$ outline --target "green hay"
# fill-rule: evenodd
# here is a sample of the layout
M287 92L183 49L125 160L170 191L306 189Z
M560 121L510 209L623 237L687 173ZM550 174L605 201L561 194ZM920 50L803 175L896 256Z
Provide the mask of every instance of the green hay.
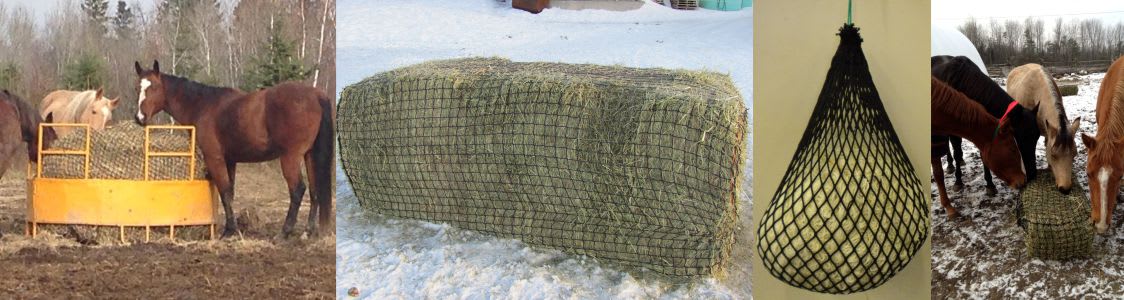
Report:
M1078 85L1074 84L1070 84L1072 85L1059 85L1058 88L1061 97L1062 96L1070 96L1077 95L1078 93Z
M728 76L708 72L544 63L517 63L502 59L473 58L430 62L382 73L345 88L341 96L337 129L343 166L363 208L387 215L438 222L521 240L529 244L562 250L633 268L674 276L720 275L734 242L738 190L745 154L746 108Z
M1094 234L1091 213L1090 203L1081 185L1075 183L1068 196L1058 191L1052 173L1046 170L1040 170L1035 180L1028 183L1027 187L1021 192L1019 200L1018 224L1025 229L1025 240L1028 256L1045 259L1060 260L1087 258L1091 256L1093 238Z
M131 122L122 122L113 127L91 133L90 142L90 179L130 179L139 180L144 179L144 128ZM43 178L57 178L78 179L83 178L83 169L84 157L76 155L43 155ZM189 159L185 157L152 157L150 161L149 175L151 180L187 180ZM185 130L170 131L162 130L152 130L151 143L151 150L155 152L186 152L190 146L190 137ZM85 146L85 133L81 130L75 130L52 143L50 149L59 150L82 150ZM205 177L201 152L196 151L195 175L193 179L202 179Z

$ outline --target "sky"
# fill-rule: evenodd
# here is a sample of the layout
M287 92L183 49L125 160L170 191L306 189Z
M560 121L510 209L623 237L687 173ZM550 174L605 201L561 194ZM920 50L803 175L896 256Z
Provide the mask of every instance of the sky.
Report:
M21 6L28 9L33 14L33 18L37 24L41 25L45 24L45 19L61 4L65 4L69 3L76 6L82 1L79 0L1 0L6 7L13 9ZM134 7L139 4L146 12L151 11L155 8L157 0L126 0L130 7ZM110 16L116 13L117 0L110 0L109 9Z
M1124 1L1118 0L1071 0L1067 1L1047 0L932 0L931 5L932 21L933 25L950 26L955 26L964 22L970 17L975 17L978 21L989 22L989 19L994 18L1001 22L1013 19L1022 20L1030 16L1035 16L1046 21L1048 27L1053 21L1059 17L1067 20L1097 18L1107 23L1114 23L1124 21Z

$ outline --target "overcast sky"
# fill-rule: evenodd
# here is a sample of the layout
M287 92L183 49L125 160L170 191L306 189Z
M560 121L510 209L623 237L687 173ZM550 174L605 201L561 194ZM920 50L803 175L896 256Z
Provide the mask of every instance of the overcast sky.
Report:
M970 17L975 17L978 21L987 22L993 18L1001 22L1012 19L1023 20L1031 15L1047 21L1047 27L1056 19L1060 17L1064 19L1082 19L1097 18L1109 23L1124 21L1124 1L1118 0L1102 0L1098 1L1080 0L1059 1L1055 0L932 0L931 9L933 24L947 26L955 26L964 22Z
M43 25L45 20L56 7L65 4L73 5L77 7L81 1L79 0L1 0L8 9L13 9L21 6L28 9L32 14L38 25ZM134 7L135 5L139 5L147 12L152 11L156 4L157 0L126 0L130 7ZM117 0L110 0L109 9L109 14L114 16L117 6Z

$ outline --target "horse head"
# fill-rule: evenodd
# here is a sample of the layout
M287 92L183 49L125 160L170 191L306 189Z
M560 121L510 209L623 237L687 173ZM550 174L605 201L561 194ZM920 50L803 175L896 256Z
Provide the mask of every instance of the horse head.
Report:
M981 155L986 167L995 172L996 175L1010 186L1017 189L1021 188L1027 183L1027 177L1026 170L1022 161L1022 156L1019 150L1019 143L1017 142L1011 122L1001 122L996 130L995 136L990 144L985 147L981 147Z
M154 61L152 70L146 70L142 68L139 62L135 62L135 70L138 76L137 86L138 96L138 111L135 118L136 122L141 125L146 125L152 118L152 116L164 110L167 104L165 99L162 75L160 71L158 61Z
M1086 171L1089 181L1092 211L1092 219L1099 234L1106 232L1111 224L1111 217L1116 205L1116 196L1122 176L1124 176L1124 161L1120 157L1118 150L1124 148L1124 139L1098 141L1096 138L1083 133L1080 137L1088 150L1088 158Z
M101 130L105 128L112 119L112 115L115 108L117 107L118 99L109 99L104 97L102 89L98 89L92 99L87 102L86 106L79 117L82 122L90 125L91 129L96 130Z
M1073 169L1075 157L1077 154L1076 142L1074 138L1080 125L1080 116L1065 128L1055 128L1051 126L1047 126L1046 143L1047 162L1055 179L1055 183L1059 191L1064 194L1068 194L1072 188L1073 182Z

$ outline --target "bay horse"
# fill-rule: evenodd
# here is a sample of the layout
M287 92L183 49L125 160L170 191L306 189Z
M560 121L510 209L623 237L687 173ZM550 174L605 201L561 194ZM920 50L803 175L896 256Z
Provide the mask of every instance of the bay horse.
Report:
M308 231L311 237L319 234L318 225L313 218L319 215L319 226L330 227L333 190L334 123L331 99L321 90L298 83L290 82L247 93L237 89L211 86L161 72L157 60L149 71L136 62L138 109L135 120L138 124L147 125L154 114L164 111L170 114L178 123L196 126L197 139L211 183L218 189L225 213L226 223L222 237L229 237L238 231L232 207L237 162L260 162L279 159L290 196L290 205L281 231L287 238L292 232L306 187L301 178L302 160L308 176L311 201L308 222Z
M1016 67L1008 74L1007 85L1007 92L1024 107L1031 107L1037 111L1036 115L1037 125L1045 140L1046 160L1050 170L1056 180L1055 184L1059 191L1067 195L1073 186L1073 175L1074 161L1077 151L1075 136L1080 124L1080 117L1075 118L1072 123L1068 122L1062 98L1055 82L1046 70L1040 65L1032 63Z
M50 123L54 115L48 114L45 120L39 117L34 108L22 99L6 90L1 90L0 95L0 178L8 170L21 145L25 144L29 162L38 162L38 156L39 124L43 122ZM53 127L45 127L43 131L42 141L44 148L48 148L57 137Z
M1088 158L1086 170L1089 180L1092 218L1098 233L1106 233L1112 222L1111 218L1116 206L1116 198L1121 179L1124 174L1124 118L1124 57L1120 57L1113 62L1103 80L1098 95L1096 111L1097 130L1095 138L1084 133L1080 136L1088 151Z
M57 90L50 93L41 100L39 114L43 119L49 114L54 115L53 122L64 123L79 123L88 124L92 130L103 130L112 119L112 113L116 109L119 99L110 99L103 97L103 89L80 91ZM62 136L79 129L70 127L57 127L57 135Z
M932 76L964 94L969 98L981 104L993 117L998 118L1006 115L1012 127L1015 138L1018 145L1028 180L1033 180L1036 176L1036 145L1041 134L1035 117L1036 111L1018 104L1008 112L1009 104L1016 101L1001 87L987 76L978 66L965 56L932 56L931 61L931 72ZM948 138L953 149L951 155L958 163L955 168L960 168L963 164L962 140L958 137L952 136ZM987 195L992 196L996 195L997 191L991 177L991 170L984 167L984 177L986 184Z
M991 116L983 106L936 78L931 78L931 134L939 136L957 136L967 139L976 145L986 168L994 169L997 176L1013 188L1021 188L1027 181L1026 173L1008 114L998 119ZM931 152L931 161L934 179L937 183L941 204L945 209L949 218L958 218L959 214L950 204L944 184L944 171L939 157L947 154L948 147L943 144L938 146L934 143ZM1017 107L1018 103L1012 103L1009 108Z

